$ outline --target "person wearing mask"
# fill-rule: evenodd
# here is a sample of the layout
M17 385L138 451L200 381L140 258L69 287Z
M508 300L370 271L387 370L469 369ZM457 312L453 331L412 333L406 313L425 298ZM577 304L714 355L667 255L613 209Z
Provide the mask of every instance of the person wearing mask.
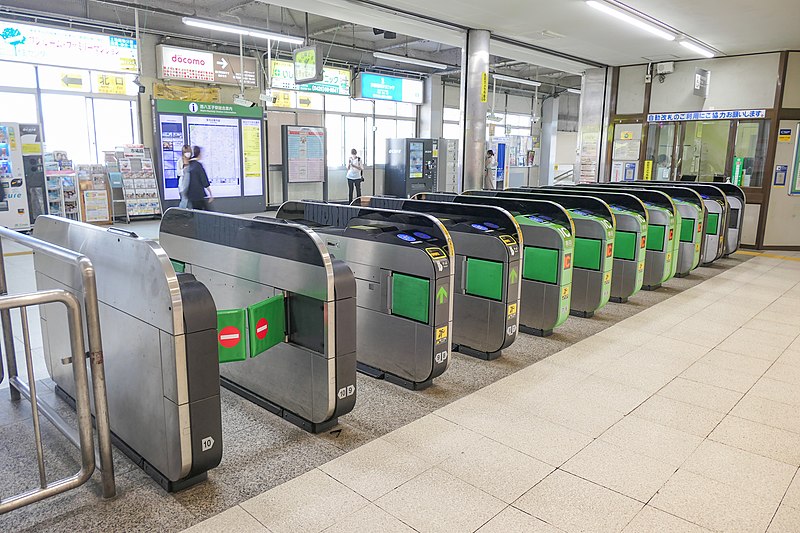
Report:
M178 162L178 171L179 181L178 185L180 197L179 207L184 208L189 208L189 201L187 195L190 178L189 169L189 163L193 154L192 148L188 145L184 145L182 148L182 154L180 159Z
M495 189L495 181L497 174L497 160L493 151L490 148L487 152L485 159L484 180L484 189Z
M188 173L188 184L186 194L190 209L203 210L209 210L209 203L213 201L213 197L210 188L210 183L205 169L200 161L202 149L198 146L192 147L192 156L187 167Z
M361 183L363 179L362 175L363 171L363 165L360 158L357 154L357 151L354 147L351 151L351 156L348 161L346 178L347 176L349 195L349 202L352 202L354 198L354 188L357 194L356 197L360 197L362 195L361 190Z

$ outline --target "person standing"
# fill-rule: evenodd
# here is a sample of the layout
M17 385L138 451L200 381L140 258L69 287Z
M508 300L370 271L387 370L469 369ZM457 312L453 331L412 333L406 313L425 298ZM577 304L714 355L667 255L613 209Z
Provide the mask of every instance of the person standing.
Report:
M183 145L181 158L178 162L178 171L179 181L178 185L180 197L179 207L184 208L189 208L189 201L187 195L190 178L189 168L189 164L193 154L192 148L188 145Z
M192 150L192 157L187 168L188 172L188 184L186 194L190 209L203 210L209 210L209 203L213 201L213 196L210 189L210 183L205 169L200 161L202 149L198 146L194 146Z
M487 152L485 159L485 164L483 185L484 189L491 190L495 189L496 185L497 167L497 160L493 150L489 149Z
M348 161L346 178L348 182L349 200L351 204L354 198L353 192L355 188L357 198L362 195L361 190L361 184L363 181L363 165L356 149L354 147L351 151L351 155Z

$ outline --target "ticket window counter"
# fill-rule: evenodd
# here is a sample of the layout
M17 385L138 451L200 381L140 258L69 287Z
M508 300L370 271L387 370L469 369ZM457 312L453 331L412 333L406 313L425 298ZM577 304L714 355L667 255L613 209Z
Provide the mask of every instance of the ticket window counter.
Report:
M770 125L770 120L714 120L710 121L696 121L649 123L647 130L645 157L645 167L651 166L652 171L649 180L660 181L730 182L745 188L761 188L763 180Z

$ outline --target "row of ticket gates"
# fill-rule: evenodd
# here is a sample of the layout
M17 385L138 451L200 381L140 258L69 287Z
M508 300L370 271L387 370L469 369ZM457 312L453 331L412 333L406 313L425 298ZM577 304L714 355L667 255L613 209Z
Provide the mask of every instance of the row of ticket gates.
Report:
M38 217L34 230L35 237L87 255L95 267L104 347L110 423L118 446L167 490L178 490L203 480L222 458L221 385L311 432L326 431L355 406L357 370L411 389L423 389L449 368L452 350L489 360L496 358L521 332L547 336L571 315L589 318L610 300L624 302L642 289L654 290L674 276L683 276L738 249L745 201L741 188L724 184L654 184L645 182L493 191L471 191L461 194L422 193L412 199L361 197L350 206L306 201L284 203L273 218L249 218L172 208L163 215L158 243L117 228L104 229L54 217ZM62 362L68 342L65 314L46 305L41 311L47 367L63 399L74 397L73 373ZM78 293L81 282L52 259L38 253L34 259L38 289L62 288Z

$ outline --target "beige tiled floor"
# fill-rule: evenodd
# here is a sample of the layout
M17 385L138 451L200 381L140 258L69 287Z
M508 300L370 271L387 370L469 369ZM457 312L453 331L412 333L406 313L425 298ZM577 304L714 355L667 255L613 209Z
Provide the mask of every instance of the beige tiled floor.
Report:
M293 532L584 532L799 532L800 523L800 262L759 256L743 264L431 414L191 528L194 533L214 531Z

